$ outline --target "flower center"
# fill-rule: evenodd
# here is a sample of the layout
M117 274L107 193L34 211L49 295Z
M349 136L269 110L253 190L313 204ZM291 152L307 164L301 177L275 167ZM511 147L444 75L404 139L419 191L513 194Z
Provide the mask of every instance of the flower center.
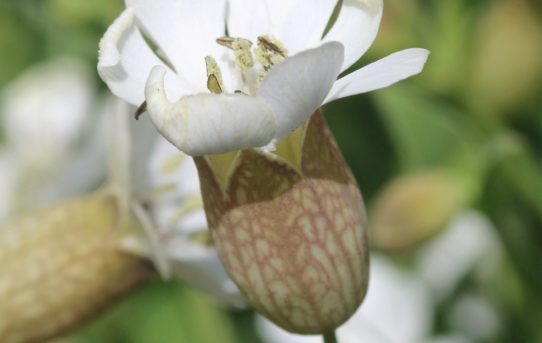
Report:
M233 92L254 95L257 89L265 77L267 73L273 66L278 64L288 57L288 51L280 41L274 37L266 35L258 36L258 41L256 47L252 49L253 43L249 40L244 38L226 37L221 37L216 40L218 44L223 46L233 51L234 55L234 64L239 76L237 80L237 86ZM211 56L207 56L205 60L207 71L207 87L211 93L219 94L223 92L224 86L221 70L216 60ZM260 63L256 65L255 60Z

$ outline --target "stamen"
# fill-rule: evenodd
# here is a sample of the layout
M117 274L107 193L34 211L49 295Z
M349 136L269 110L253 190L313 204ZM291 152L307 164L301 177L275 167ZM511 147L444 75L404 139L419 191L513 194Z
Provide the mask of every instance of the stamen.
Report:
M226 37L221 37L216 40L218 44L233 50L235 58L235 63L238 68L243 72L250 69L254 67L254 61L253 56L250 50L253 44L250 40L242 38Z
M220 37L216 39L216 42L220 45L226 47L233 50L232 45L235 38L231 37L223 36L225 37Z
M212 56L206 56L205 59L208 80L207 81L207 88L213 93L218 94L222 93L223 85L221 70L216 61Z
M266 35L264 36L258 36L258 46L254 50L255 55L258 60L262 65L265 71L268 71L271 67L280 63L286 59L288 55L288 51L281 42L277 39L271 36Z

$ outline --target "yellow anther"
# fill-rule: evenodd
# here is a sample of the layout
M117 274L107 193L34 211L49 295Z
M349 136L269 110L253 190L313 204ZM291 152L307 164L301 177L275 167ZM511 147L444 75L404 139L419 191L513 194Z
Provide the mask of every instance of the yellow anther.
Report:
M217 43L230 49L234 52L236 66L243 71L251 69L254 65L254 61L253 56L251 52L251 48L253 44L250 40L242 38L225 37L217 38Z
M224 36L225 37L220 37L216 39L216 42L220 45L226 47L230 49L234 49L232 47L233 41L236 39L232 37L228 37Z
M216 61L212 56L206 56L205 60L207 72L207 88L213 93L218 94L222 93L223 85L221 70Z
M287 50L281 42L277 39L271 36L258 36L258 46L254 50L255 55L258 60L262 65L265 71L267 71L273 66L280 63L287 58L288 54Z
M208 90L215 94L221 94L222 92L222 88L217 78L214 74L212 74L208 76L207 85Z

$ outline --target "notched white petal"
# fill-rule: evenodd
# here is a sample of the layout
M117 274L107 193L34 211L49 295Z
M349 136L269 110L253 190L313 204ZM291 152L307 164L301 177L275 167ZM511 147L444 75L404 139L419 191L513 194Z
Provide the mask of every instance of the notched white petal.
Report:
M262 83L257 94L265 100L272 108L275 114L277 127L275 138L282 138L286 136L307 119L322 103L339 74L343 62L344 50L342 44L335 42L328 42L317 48L306 50L291 57L272 68Z
M334 85L324 103L328 103L337 99L349 96L363 93L387 87L397 82L421 72L427 60L430 53L427 49L411 48L394 53L362 68L338 80Z
M97 68L99 74L102 79L109 87L114 94L135 105L143 99L143 87L145 80L145 76L140 77L135 73L131 74L129 69L145 69L145 59L153 57L145 50L144 43L138 32L134 22L134 12L130 9L126 9L113 23L106 32L100 42L98 63ZM137 48L138 54L142 54L145 58L132 61L128 61L128 65L122 60L123 54L123 50L130 50L133 54ZM133 62L140 64L137 68ZM148 71L152 65L147 66Z
M99 75L115 95L136 106L140 105L144 99L144 89L147 76L153 66L163 64L160 60L146 43L136 25L135 15L133 9L126 9L113 23L108 29L100 42L99 58L97 67ZM184 81L175 76L168 80L168 91L176 95L187 94L190 90Z
M145 93L148 106L148 111L153 122L162 135L179 149L189 155L194 156L223 153L235 150L265 146L274 138L276 128L274 115L271 108L262 99L241 94L201 94L186 96L175 103L170 103L165 95L163 82L166 70L162 67L155 67L151 72L146 86Z
M102 73L106 74L109 72L108 68L116 67L121 63L121 55L118 49L119 41L133 25L134 21L134 14L132 9L126 9L109 27L99 43L99 52L98 71L102 76ZM114 76L115 70L112 70Z

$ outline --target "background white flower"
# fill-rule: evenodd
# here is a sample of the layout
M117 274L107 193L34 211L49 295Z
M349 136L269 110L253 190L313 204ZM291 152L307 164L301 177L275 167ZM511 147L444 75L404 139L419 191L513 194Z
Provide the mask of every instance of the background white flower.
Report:
M81 195L98 188L106 179L108 158L111 162L110 177L134 200L148 201L154 218L151 225L157 236L164 238L159 247L174 276L199 289L206 291L224 304L239 307L245 304L237 288L226 275L213 248L188 238L192 233L208 231L201 202L188 213L179 215L179 207L190 198L199 197L199 180L191 159L186 158L181 169L170 169L174 174L162 173L160 168L172 154L181 155L179 151L157 134L148 118L143 118L138 122L131 120L134 108L109 95L100 97L95 90L91 73L82 62L73 58L59 58L32 67L3 90L0 109L6 140L0 148L0 220L21 211ZM148 196L150 192L173 180L177 183L171 192L155 192L151 200ZM148 236L140 235L127 240L137 239L138 252L150 243ZM144 251L145 257L152 257L150 253ZM176 213L167 213L167 207Z
M207 0L195 2L187 0L126 0L127 8L106 32L100 45L99 74L116 95L135 105L140 105L145 99L152 120L162 134L181 150L190 155L210 154L266 145L287 135L310 116L321 105L340 98L385 87L421 71L428 55L425 49L408 49L391 55L337 80L338 75L347 69L365 53L376 36L383 10L383 0L345 0L335 22L328 32L325 31L337 2L336 0L277 0ZM216 39L225 36L226 25L229 37L239 37L259 44L253 54L249 47L231 46L233 53L218 45ZM158 45L158 52L153 51L143 37L144 33ZM213 63L206 61L206 57L214 57ZM264 77L260 85L260 75ZM262 59L262 53L268 60Z
M496 267L501 256L502 252L499 241L495 234L491 223L486 217L479 213L472 210L462 212L455 217L446 230L420 249L417 259L417 266L418 272L428 285L435 298L440 301L449 297L460 280L475 269L490 270Z
M156 132L148 118L142 118L137 123L130 118L135 109L119 99L111 99L107 105L109 116L109 146L110 164L109 186L119 189L144 230L129 235L121 242L121 248L128 252L150 259L163 278L179 279L191 286L210 295L222 305L239 308L245 307L246 303L239 290L225 272L214 248L209 240L208 228L200 192L198 175L193 160L179 151Z
M148 167L150 187L149 207L159 236L159 240L168 262L171 275L185 281L190 285L211 295L222 304L239 308L246 306L246 301L235 284L227 275L210 240L210 235L201 197L199 181L196 168L193 160L181 152L159 135L155 140Z
M11 190L2 196L10 206L4 212L8 213L62 199L94 188L104 175L104 161L103 132L100 121L101 115L94 104L98 99L95 95L91 73L81 61L71 58L59 58L33 66L7 86L2 93L0 111L5 137L5 144L0 148L3 162L2 175L9 180Z

